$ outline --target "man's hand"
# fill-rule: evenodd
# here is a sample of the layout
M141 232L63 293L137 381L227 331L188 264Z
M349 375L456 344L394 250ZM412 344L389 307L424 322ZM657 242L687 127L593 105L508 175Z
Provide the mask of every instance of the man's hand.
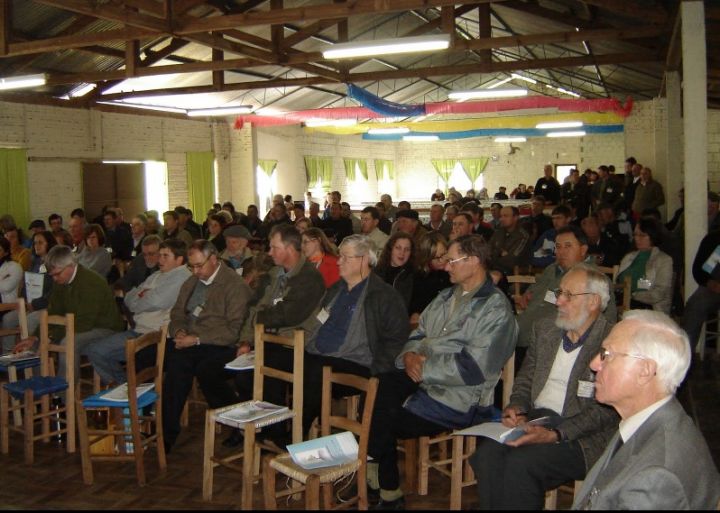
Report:
M532 294L528 291L522 295L518 298L517 302L518 304L523 310L527 308L529 303L530 302L532 298Z
M527 413L517 406L511 405L503 409L502 416L502 424L508 427L516 427L521 424L525 422Z
M175 345L176 349L182 349L196 345L200 338L196 335L186 334L184 330L179 330L176 334L174 338Z
M507 445L515 447L532 444L544 444L555 443L559 441L557 433L555 431L547 429L545 427L533 425L528 425L525 427L526 433L515 441L506 443Z
M34 345L39 339L35 336L31 336L21 340L17 343L13 349L13 353L17 353L28 350L32 349Z
M423 377L423 366L426 356L413 352L409 352L404 354L404 361L406 374L415 382L418 383L422 381Z
M237 357L243 354L249 353L252 349L252 348L249 342L245 341L244 341L239 344L239 345L237 349L236 356Z

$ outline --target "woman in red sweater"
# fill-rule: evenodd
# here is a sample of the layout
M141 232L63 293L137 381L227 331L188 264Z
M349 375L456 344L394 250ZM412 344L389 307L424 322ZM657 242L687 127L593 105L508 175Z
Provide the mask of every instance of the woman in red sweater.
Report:
M303 253L308 261L314 263L323 278L326 288L328 288L339 280L339 270L337 260L337 253L335 248L321 229L313 227L304 231L302 235L302 247Z

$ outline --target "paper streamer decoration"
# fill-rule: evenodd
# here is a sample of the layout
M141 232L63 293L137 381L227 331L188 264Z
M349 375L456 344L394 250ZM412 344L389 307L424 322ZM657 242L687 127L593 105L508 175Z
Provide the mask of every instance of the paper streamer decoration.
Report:
M392 117L401 116L405 117L412 116L420 116L425 115L425 105L405 105L388 101L373 94L366 90L352 84L348 84L348 96L357 101L364 107L368 108L377 113L385 116Z
M403 135L437 135L440 140L450 140L477 137L500 136L544 137L549 130L531 129L482 129L451 132L418 132L412 131L408 134L378 135L362 134L363 140L378 141L397 141L402 140ZM588 134L599 134L620 133L624 131L624 125L609 125L605 126L584 126L582 129Z

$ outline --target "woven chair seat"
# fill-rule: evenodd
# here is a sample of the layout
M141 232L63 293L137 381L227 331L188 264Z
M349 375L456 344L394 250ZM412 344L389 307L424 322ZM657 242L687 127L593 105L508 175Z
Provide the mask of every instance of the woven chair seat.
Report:
M129 401L116 401L104 399L103 397L109 390L104 390L88 397L82 401L83 408L99 408L104 407L125 408L129 408ZM157 394L154 390L150 390L141 395L137 400L138 408L143 408L156 402L158 398Z
M237 407L254 402L254 400L247 401L227 406L216 410L215 422L237 428L244 428L247 424L252 425L257 429L278 423L285 420L295 417L295 412L291 410L285 410L247 422L238 422L221 417L219 414Z
M29 368L38 367L40 364L40 358L31 358L33 359L19 361L10 365L6 365L0 364L0 372L8 373L10 367L13 367L17 370L23 370Z
M46 395L63 391L67 389L68 385L65 379L53 376L34 376L34 377L10 383L6 383L3 385L13 398L19 399L23 397L26 390L30 389L36 397Z
M356 459L347 463L328 467L312 469L306 469L296 464L292 459L288 452L274 458L270 463L273 468L291 478L305 484L309 476L316 475L319 477L320 484L331 483L344 476L357 471L360 466L360 460Z

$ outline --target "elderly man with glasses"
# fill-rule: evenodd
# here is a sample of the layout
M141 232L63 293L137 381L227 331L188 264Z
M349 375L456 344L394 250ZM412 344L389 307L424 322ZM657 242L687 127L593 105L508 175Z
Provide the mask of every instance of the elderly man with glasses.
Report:
M489 254L487 245L479 234L455 239L449 246L445 268L454 286L440 292L421 314L418 325L394 362L397 370L380 376L380 384L374 409L368 451L373 460L368 465L369 494L380 495L380 509L400 509L405 503L400 487L396 445L398 438L412 438L470 426L489 419L492 414L495 388L505 363L512 353L516 342L517 328L510 305L504 294L495 287L487 271Z
M170 314L169 334L172 338L167 347L165 362L166 374L163 389L163 423L166 453L173 446L180 432L180 417L195 376L199 377L199 384L207 398L214 396L216 391L201 378L208 373L204 369L205 365L215 366L218 358L229 362L235 357L239 332L247 312L247 305L252 295L250 288L236 272L221 262L216 248L210 241L198 240L189 246L187 256L187 267L193 273L183 284Z
M588 474L574 504L573 509L630 510L715 510L720 500L720 477L703 436L675 397L675 391L684 378L690 365L691 353L687 335L666 315L656 311L630 310L603 341L599 354L590 364L596 373L595 388L597 401L613 407L621 416L619 428L600 458Z
M601 454L617 425L617 416L613 410L597 403L594 398L594 376L588 365L598 351L602 341L610 331L612 325L600 314L610 299L610 282L601 272L584 264L576 264L563 276L559 288L553 291L557 304L555 319L547 317L534 324L528 353L516 378L509 404L503 411L502 423L509 428L525 425L525 434L517 440L503 444L489 438L481 438L471 462L477 476L480 509L542 509L545 492L571 480L581 480ZM524 423L547 416L546 422L536 425Z

